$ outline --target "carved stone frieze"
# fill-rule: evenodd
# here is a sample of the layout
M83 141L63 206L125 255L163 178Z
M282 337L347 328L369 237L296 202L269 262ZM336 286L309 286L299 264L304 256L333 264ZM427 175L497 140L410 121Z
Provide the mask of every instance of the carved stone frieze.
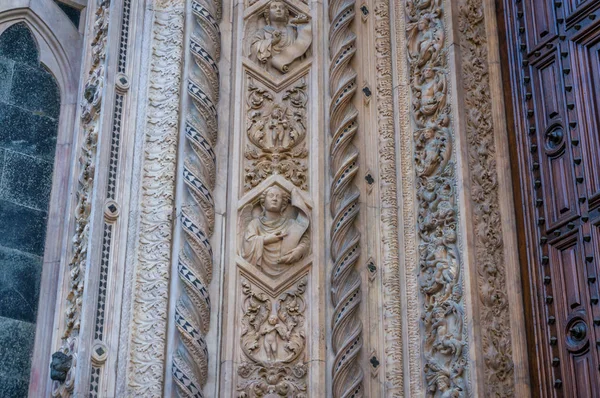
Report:
M443 3L438 0L415 0L406 2L406 40L411 92L411 115L413 123L414 159L416 182L419 275L418 280L421 295L423 337L422 344L425 363L423 368L427 385L427 397L446 396L458 397L467 395L466 376L465 372L467 359L462 263L458 246L458 220L455 155L453 149L454 136L450 125L451 109L448 103L448 84L445 76L449 72Z
M301 189L306 190L308 185L307 161L308 153L306 146L307 122L306 110L308 101L307 86L303 78L292 87L279 94L272 91L262 86L250 77L248 81L247 94L246 130L248 140L244 154L245 158L244 189L249 190L265 180L268 176L278 174L283 176Z
M305 357L306 336L305 325L305 313L306 305L304 295L307 284L307 277L302 277L293 287L281 294L275 299L254 287L245 279L241 281L243 297L241 324L242 328L241 335L242 361L238 369L239 380L237 389L239 398L272 397L306 397L307 386L306 381L308 368Z
M151 55L146 128L142 177L142 194L138 253L134 281L130 339L130 358L128 366L128 391L134 396L159 397L163 394L165 350L167 326L168 300L174 219L173 215L178 137L184 38L184 1L156 2Z
M354 181L359 169L359 151L353 142L359 128L358 121L358 112L353 102L358 87L356 78L357 74L351 63L356 53L356 35L352 29L352 23L355 18L355 0L332 0L329 4L329 52L330 56L329 79L331 100L330 104L329 127L331 138L329 151L331 180L330 193L330 211L332 219L330 230L330 253L333 264L330 269L331 299L334 308L332 317L331 344L334 355L332 370L332 390L334 398L351 396L361 397L365 394L363 382L364 373L359 361L359 356L363 343L363 327L359 309L362 298L361 287L361 277L356 269L361 253L361 233L356 224L359 214L360 192Z
M308 56L312 40L312 25L309 17L298 9L292 6L284 0L269 0L248 21L246 25L245 55L257 64L262 69L276 75L284 74L290 71L292 65Z
M92 39L90 49L92 55L87 79L83 88L83 99L81 105L81 128L83 135L79 158L79 175L76 193L75 222L75 232L72 240L71 257L69 264L69 284L66 299L65 322L61 348L57 351L71 358L70 369L61 369L66 375L52 381L52 395L64 397L71 396L75 381L75 368L77 363L79 335L85 280L86 268L89 246L89 239L97 146L100 122L101 107L104 90L106 63L106 44L108 32L110 0L104 0L98 4L93 23Z
M382 258L383 291L386 374L386 396L395 397L404 395L403 348L401 301L402 290L400 278L398 202L397 191L397 150L394 133L394 115L392 91L392 52L389 1L376 1L374 9L375 19L375 27L376 73L377 125L379 137L379 167L381 208Z
M480 308L480 327L482 331L482 343L484 379L484 392L485 396L510 397L515 396L514 387L511 335L509 327L510 323L509 301L507 295L506 274L500 212L498 175L496 167L496 147L494 141L494 132L488 59L488 46L482 0L466 0L460 11L459 18L460 41L462 60L462 78L465 95L466 122L471 186L471 198L473 202L473 229L475 233L475 250Z
M210 240L214 230L215 216L215 204L213 196L216 181L216 155L214 149L217 142L218 126L217 110L219 94L219 77L218 62L220 57L221 41L219 22L221 18L221 0L192 0L191 7L193 18L190 41L191 60L187 77L187 90L190 100L185 123L185 139L183 177L185 185L181 215L183 243L178 260L178 272L183 291L176 304L175 323L178 333L178 346L174 355L172 374L180 395L188 397L203 396L202 390L208 378L208 352L205 337L209 329L211 304L208 287L212 279L213 255Z

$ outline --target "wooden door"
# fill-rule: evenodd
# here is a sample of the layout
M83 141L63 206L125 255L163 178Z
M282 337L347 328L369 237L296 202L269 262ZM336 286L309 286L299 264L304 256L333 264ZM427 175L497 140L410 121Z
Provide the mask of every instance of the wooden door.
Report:
M563 1L541 0L504 0L498 11L506 30L504 74L508 116L514 121L511 137L524 290L524 302L528 324L528 342L533 392L537 396L600 397L600 306L599 302L600 250L600 1L569 0Z

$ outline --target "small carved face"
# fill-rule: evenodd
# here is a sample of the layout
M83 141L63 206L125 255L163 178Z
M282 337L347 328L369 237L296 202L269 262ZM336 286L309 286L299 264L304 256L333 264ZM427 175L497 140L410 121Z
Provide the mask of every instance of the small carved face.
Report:
M277 317L273 315L272 315L270 316L269 316L268 320L269 324L274 326L275 325L277 324Z
M279 22L287 22L289 16L289 12L286 5L280 1L272 1L269 6L269 21L272 22L274 21Z
M266 211L273 211L278 212L283 209L284 201L284 195L281 189L277 187L270 187L265 193L264 206Z
M424 77L427 79L431 79L434 75L434 72L432 68L424 68L422 72Z

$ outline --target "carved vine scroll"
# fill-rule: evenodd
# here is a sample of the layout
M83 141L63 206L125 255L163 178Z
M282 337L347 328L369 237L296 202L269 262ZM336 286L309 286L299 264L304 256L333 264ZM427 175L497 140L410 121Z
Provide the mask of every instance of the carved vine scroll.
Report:
M450 125L451 109L448 103L448 84L446 76L449 72L443 2L436 0L413 0L406 3L407 25L406 29L411 98L411 114L414 130L414 159L416 175L417 216L419 263L419 289L421 293L424 367L428 397L447 396L468 396L465 375L467 359L462 266L458 244L458 216L455 173L454 136Z
M193 26L190 42L190 48L192 60L188 76L187 89L191 100L185 124L185 136L186 144L183 177L186 186L181 217L184 241L179 257L178 271L184 290L176 305L175 322L179 335L180 344L174 356L172 373L181 395L188 397L200 397L208 375L208 351L204 337L209 329L211 303L207 291L212 278L213 256L210 240L214 230L215 214L215 204L212 194L216 180L216 157L213 149L217 141L217 110L219 90L219 78L218 63L221 49L219 23L221 16L221 0L192 0Z
M494 141L494 132L488 62L488 46L482 0L467 0L460 11L459 17L460 41L463 61L462 66L463 85L465 94L466 128L469 152L469 168L471 172L471 197L473 202L475 241L479 296L481 307L480 328L485 331L482 335L482 350L484 358L485 392L486 396L505 397L514 397L514 367L512 359L512 347L510 331L510 316L506 282L506 274L503 251L504 247L501 226L498 177L496 166L496 149Z
M133 396L158 397L163 396L165 348L167 328L168 298L172 248L174 200L180 103L184 37L184 0L170 1L156 1L150 69L146 128L142 177L142 202L141 207L138 258L135 277L130 338L130 352L128 390Z
M330 67L329 66L331 100L330 107L330 163L332 179L330 211L333 219L330 233L331 241L330 253L333 263L331 270L331 299L334 306L331 343L335 357L332 370L333 386L332 391L335 398L348 396L361 397L364 393L362 368L359 363L358 357L363 344L362 322L358 313L361 300L361 277L355 269L361 253L360 233L355 224L359 214L359 190L354 183L354 179L359 170L358 159L359 151L353 144L353 140L358 130L358 112L352 102L357 90L356 72L350 64L356 52L356 36L350 26L355 18L355 0L332 0L329 5L330 30L329 39Z

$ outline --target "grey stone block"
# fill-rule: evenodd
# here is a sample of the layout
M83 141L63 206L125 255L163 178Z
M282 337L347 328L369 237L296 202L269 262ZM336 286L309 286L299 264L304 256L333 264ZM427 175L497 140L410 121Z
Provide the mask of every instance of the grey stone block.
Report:
M49 203L52 179L52 172L53 164L49 162L30 156L11 151L6 150L5 155L4 166L0 186L0 199L4 199L17 204L33 208L39 210L47 211Z
M14 61L1 57L0 58L0 101L6 101L12 85L13 69L14 65Z

